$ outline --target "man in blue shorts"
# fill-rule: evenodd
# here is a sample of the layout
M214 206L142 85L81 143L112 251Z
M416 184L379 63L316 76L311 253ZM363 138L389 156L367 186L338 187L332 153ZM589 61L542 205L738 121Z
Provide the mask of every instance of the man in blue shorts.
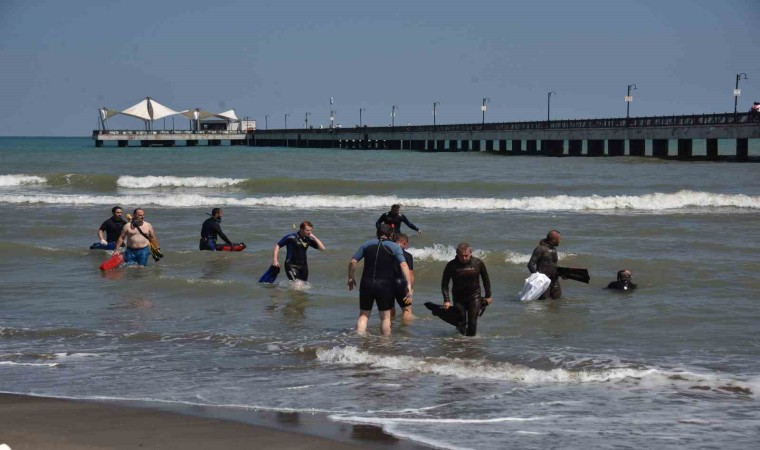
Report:
M356 284L354 276L357 265L360 260L365 259L360 288L360 313L357 321L356 328L359 333L365 333L373 305L376 301L380 316L382 334L388 336L391 332L391 310L394 305L396 268L398 264L406 282L407 297L411 300L412 292L412 284L409 269L400 246L390 240L394 230L387 224L380 224L377 229L377 239L368 240L358 248L350 261L348 268L348 287L351 291Z
M153 241L156 247L159 247L155 232L151 224L144 220L145 214L142 208L134 209L132 221L124 225L121 233L115 244L114 255L118 252L122 243L126 241L126 248L124 252L124 259L127 265L131 265L146 266L150 255L150 245Z
M308 269L306 253L307 249L311 247L321 250L325 250L325 246L313 233L313 225L310 221L305 221L300 224L299 231L285 235L280 241L274 245L272 265L279 268L280 266L278 259L280 247L286 246L287 250L285 262L285 272L289 280L293 281L297 280L308 281Z

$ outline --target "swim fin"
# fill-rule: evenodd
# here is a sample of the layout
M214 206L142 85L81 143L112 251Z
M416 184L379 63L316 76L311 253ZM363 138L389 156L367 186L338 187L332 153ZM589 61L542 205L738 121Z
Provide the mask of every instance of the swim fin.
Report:
M259 278L259 283L274 283L280 271L280 267L275 266L271 265L263 275Z
M569 279L577 281L584 283L589 284L590 280L590 276L587 269L575 268L571 268L557 267L557 273L560 277Z
M457 307L452 306L445 310L442 306L431 302L427 302L423 305L430 310L434 316L436 316L448 323L454 326L459 330L460 327L464 325L464 318Z

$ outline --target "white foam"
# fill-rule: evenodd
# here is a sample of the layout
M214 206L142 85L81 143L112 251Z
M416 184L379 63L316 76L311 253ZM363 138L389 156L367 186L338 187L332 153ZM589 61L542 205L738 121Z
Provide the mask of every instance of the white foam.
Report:
M19 174L17 175L0 175L0 187L6 187L23 185L38 184L42 184L47 182L46 178L37 176L29 175Z
M224 178L202 177L187 177L165 176L145 176L141 177L129 176L120 176L117 181L117 186L125 188L142 189L161 187L184 187L207 188L215 188L232 186L247 181L244 179Z
M372 424L376 425L399 424L486 424L512 422L522 422L542 420L542 417L500 417L485 419L455 419L451 418L447 419L441 418L389 418L371 417L345 416L337 414L329 416L330 419L359 424Z
M54 367L58 366L58 363L20 363L9 361L0 361L0 365L13 366L24 366L47 367Z
M414 256L415 260L434 261L449 261L455 258L456 254L456 247L451 245L435 244L429 247L415 248L413 247L407 248L407 251ZM473 251L473 256L483 259L487 256L489 252L481 250L475 249Z
M701 374L685 371L668 371L652 368L602 368L591 370L571 370L563 368L540 370L506 362L494 362L441 357L437 358L425 358L401 356L375 355L352 346L317 349L317 359L323 363L343 365L370 365L374 367L410 372L414 372L466 379L472 378L515 382L530 384L555 383L595 383L634 380L641 384L673 385L682 383L688 387L698 384L708 385L717 389L728 387L737 387L754 393L751 382L746 382L729 379L723 379L711 374Z
M701 211L707 208L737 208L760 209L760 196L750 196L742 194L722 194L688 191L680 191L672 194L658 193L636 196L616 196L604 197L595 195L580 197L563 196L547 197L526 197L515 199L485 198L404 198L403 202L406 206L436 210L496 211L511 210L548 212L553 211L574 211L601 212L619 210L653 212L673 211L679 213L694 207ZM178 207L221 206L266 207L301 209L361 209L374 210L402 201L397 196L365 196L307 195L232 198L193 194L169 194L157 195L152 193L120 196L41 194L0 195L0 203L22 204L29 203L83 205L133 204Z

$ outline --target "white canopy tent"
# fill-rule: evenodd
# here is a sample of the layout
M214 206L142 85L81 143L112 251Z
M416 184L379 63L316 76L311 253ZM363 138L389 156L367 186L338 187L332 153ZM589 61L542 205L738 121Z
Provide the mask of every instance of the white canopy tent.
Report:
M122 111L121 114L137 118L143 120L147 125L153 121L159 119L180 113L169 108L153 100L147 96L144 100L133 106Z
M219 113L214 113L200 108L188 109L180 111L176 111L161 104L147 96L145 99L134 105L121 111L116 110L104 107L99 110L99 117L103 131L108 129L108 119L116 115L120 114L139 119L144 122L146 130L152 130L152 125L153 121L174 115L182 115L191 121L191 129L200 130L200 121L205 119L217 117L224 120L229 123L234 122L240 122L240 120L236 115L234 109Z

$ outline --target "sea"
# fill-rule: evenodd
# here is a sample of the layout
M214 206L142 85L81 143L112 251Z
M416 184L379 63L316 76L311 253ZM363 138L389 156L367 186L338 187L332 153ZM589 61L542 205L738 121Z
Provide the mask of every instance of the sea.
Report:
M0 391L49 397L207 407L253 414L264 411L306 417L318 415L345 427L373 427L396 440L442 449L646 448L743 449L760 448L760 167L757 163L679 161L640 157L572 157L508 156L483 152L454 153L229 146L96 148L90 138L2 138L0 151ZM355 333L359 292L347 290L347 266L356 248L374 236L376 219L395 202L422 233L409 232L416 277L412 321L394 320L392 336L382 337L376 310L365 335ZM441 274L460 242L468 242L488 267L494 302L480 319L477 337L465 337L425 309L425 301L441 302ZM99 271L108 252L88 249L115 204L128 212L140 206L157 232L164 258L145 267ZM529 273L526 265L535 246L552 228L561 231L560 266L589 269L590 284L562 280L563 299L521 303L516 297ZM258 278L269 267L274 244L307 219L327 250L309 249L309 283L290 283L282 274L274 284L258 284ZM199 228L213 207L224 208L222 228L232 241L248 245L244 252L199 252ZM620 269L630 269L639 289L623 292L604 289ZM755 139L749 155L760 153Z

